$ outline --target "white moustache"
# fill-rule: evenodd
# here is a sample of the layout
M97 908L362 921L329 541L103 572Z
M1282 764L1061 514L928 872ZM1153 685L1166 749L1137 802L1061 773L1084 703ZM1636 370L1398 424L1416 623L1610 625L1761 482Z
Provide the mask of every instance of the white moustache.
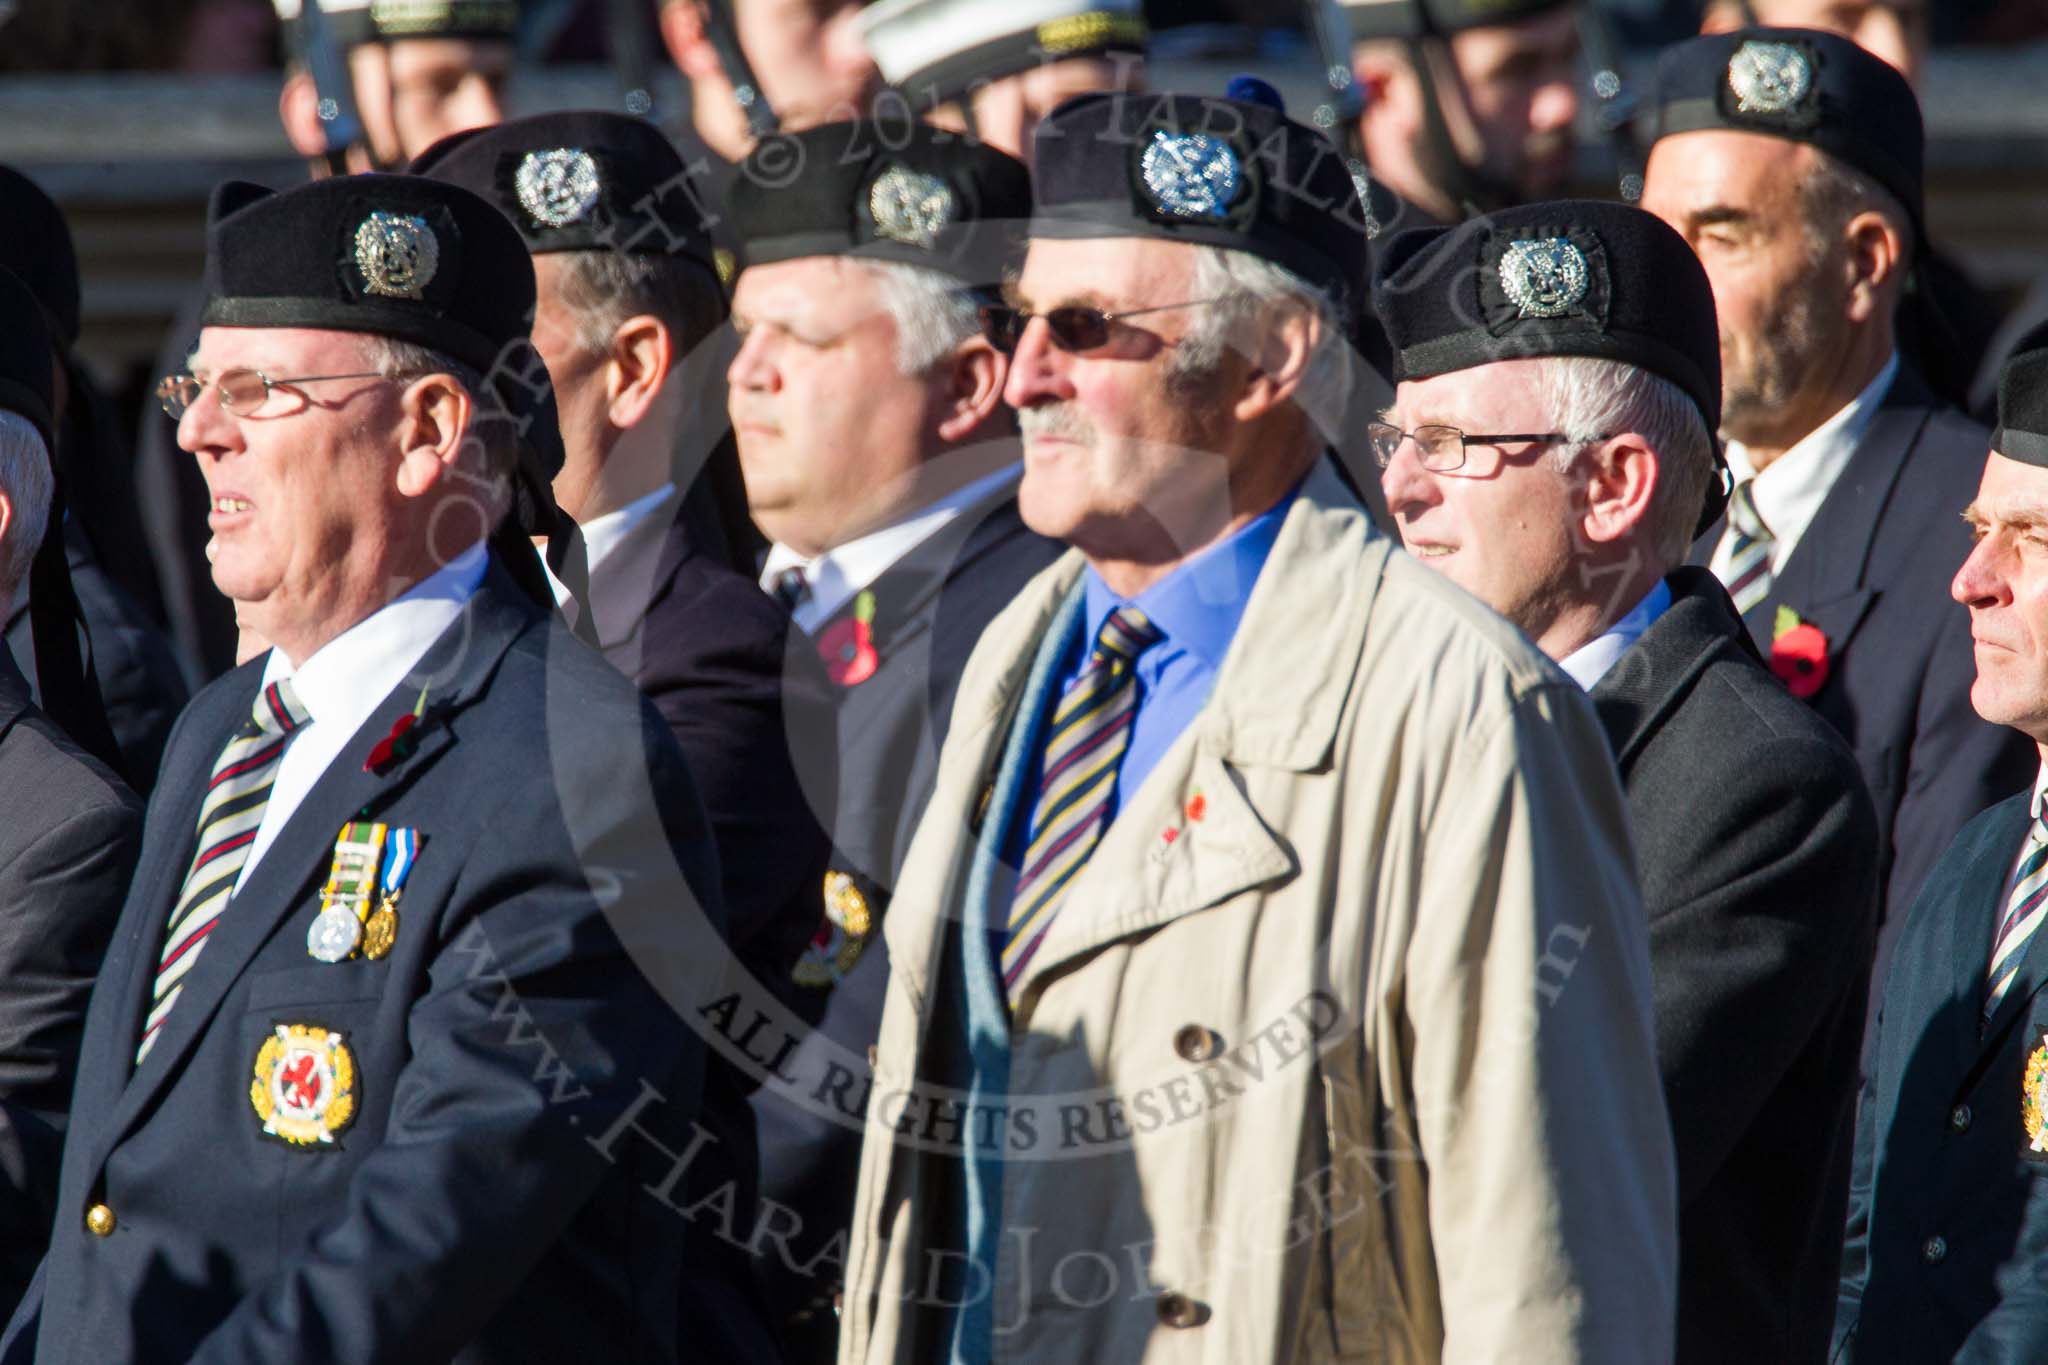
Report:
M1069 440L1082 444L1092 444L1096 436L1095 426L1074 403L1053 403L1023 409L1018 412L1020 431L1026 441L1049 437Z

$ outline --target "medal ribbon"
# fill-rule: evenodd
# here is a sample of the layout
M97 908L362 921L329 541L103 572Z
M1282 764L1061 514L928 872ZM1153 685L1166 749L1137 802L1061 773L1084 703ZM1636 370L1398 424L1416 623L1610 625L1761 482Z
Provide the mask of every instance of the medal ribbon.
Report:
M381 882L382 908L390 909L397 901L419 851L420 837L416 829L398 828L389 832Z
M353 913L360 922L368 916L370 888L375 884L388 830L383 823L353 822L343 827L337 840L329 879L322 893L322 914L339 906Z

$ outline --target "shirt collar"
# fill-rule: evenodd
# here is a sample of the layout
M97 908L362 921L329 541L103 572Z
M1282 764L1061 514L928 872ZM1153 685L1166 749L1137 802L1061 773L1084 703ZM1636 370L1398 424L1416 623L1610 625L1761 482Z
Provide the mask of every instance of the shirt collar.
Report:
M1667 583L1660 579L1647 595L1627 614L1594 639L1560 660L1558 666L1589 692L1626 652L1671 605L1672 595Z
M2030 808L2032 816L2037 821L2042 818L2044 807L2048 807L2048 762L2044 762L2037 776L2032 795Z
M674 483L665 483L653 491L623 506L599 515L578 525L584 544L588 568L593 572L641 525L677 493Z
M1730 471L1737 482L1753 479L1752 493L1760 517L1780 544L1797 541L1854 453L1901 368L1899 356L1895 351L1874 379L1853 400L1787 450L1760 473L1756 470L1741 442L1726 441L1725 449Z
M1131 600L1116 595L1091 565L1084 575L1086 641L1095 641L1111 612L1126 604L1138 607L1162 634L1164 642L1197 656L1211 671L1219 670L1242 618L1244 608L1299 488L1227 537L1201 551Z
M771 547L764 561L759 580L763 588L773 592L777 577L790 567L803 568L810 595L799 612L799 624L806 628L833 615L846 602L869 587L893 565L947 525L962 512L1020 478L1021 464L1013 463L964 486L896 522L809 558L779 542Z
M454 622L483 579L488 557L484 543L479 542L409 590L324 645L296 669L278 648L270 651L263 674L263 685L288 677L311 721L342 722L351 734L416 665L434 641Z

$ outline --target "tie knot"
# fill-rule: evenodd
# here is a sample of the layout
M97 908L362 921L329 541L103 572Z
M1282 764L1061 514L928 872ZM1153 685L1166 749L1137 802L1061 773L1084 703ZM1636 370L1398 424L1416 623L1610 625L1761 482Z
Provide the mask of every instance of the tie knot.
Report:
M290 680L284 677L264 687L259 693L252 707L252 721L259 731L276 736L286 736L305 724L311 717L298 698Z
M1162 632L1136 607L1125 605L1114 610L1105 621L1098 634L1094 649L1096 655L1113 663L1134 661L1144 650L1163 638Z
M793 610L809 596L810 587L805 569L801 566L791 566L780 571L775 580L773 594L781 605L787 610Z
M1772 533L1761 517L1754 500L1753 487L1754 479L1749 479L1737 483L1730 497L1729 520L1738 532L1754 541L1772 539Z

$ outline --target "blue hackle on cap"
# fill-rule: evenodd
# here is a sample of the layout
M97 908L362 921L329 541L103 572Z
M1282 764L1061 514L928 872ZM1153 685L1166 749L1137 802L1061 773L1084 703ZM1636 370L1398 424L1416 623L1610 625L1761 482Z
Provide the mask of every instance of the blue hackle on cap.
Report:
M1233 77L1226 86L1225 97L1234 101L1264 106L1285 114L1284 99L1275 87L1258 77L1246 74Z

